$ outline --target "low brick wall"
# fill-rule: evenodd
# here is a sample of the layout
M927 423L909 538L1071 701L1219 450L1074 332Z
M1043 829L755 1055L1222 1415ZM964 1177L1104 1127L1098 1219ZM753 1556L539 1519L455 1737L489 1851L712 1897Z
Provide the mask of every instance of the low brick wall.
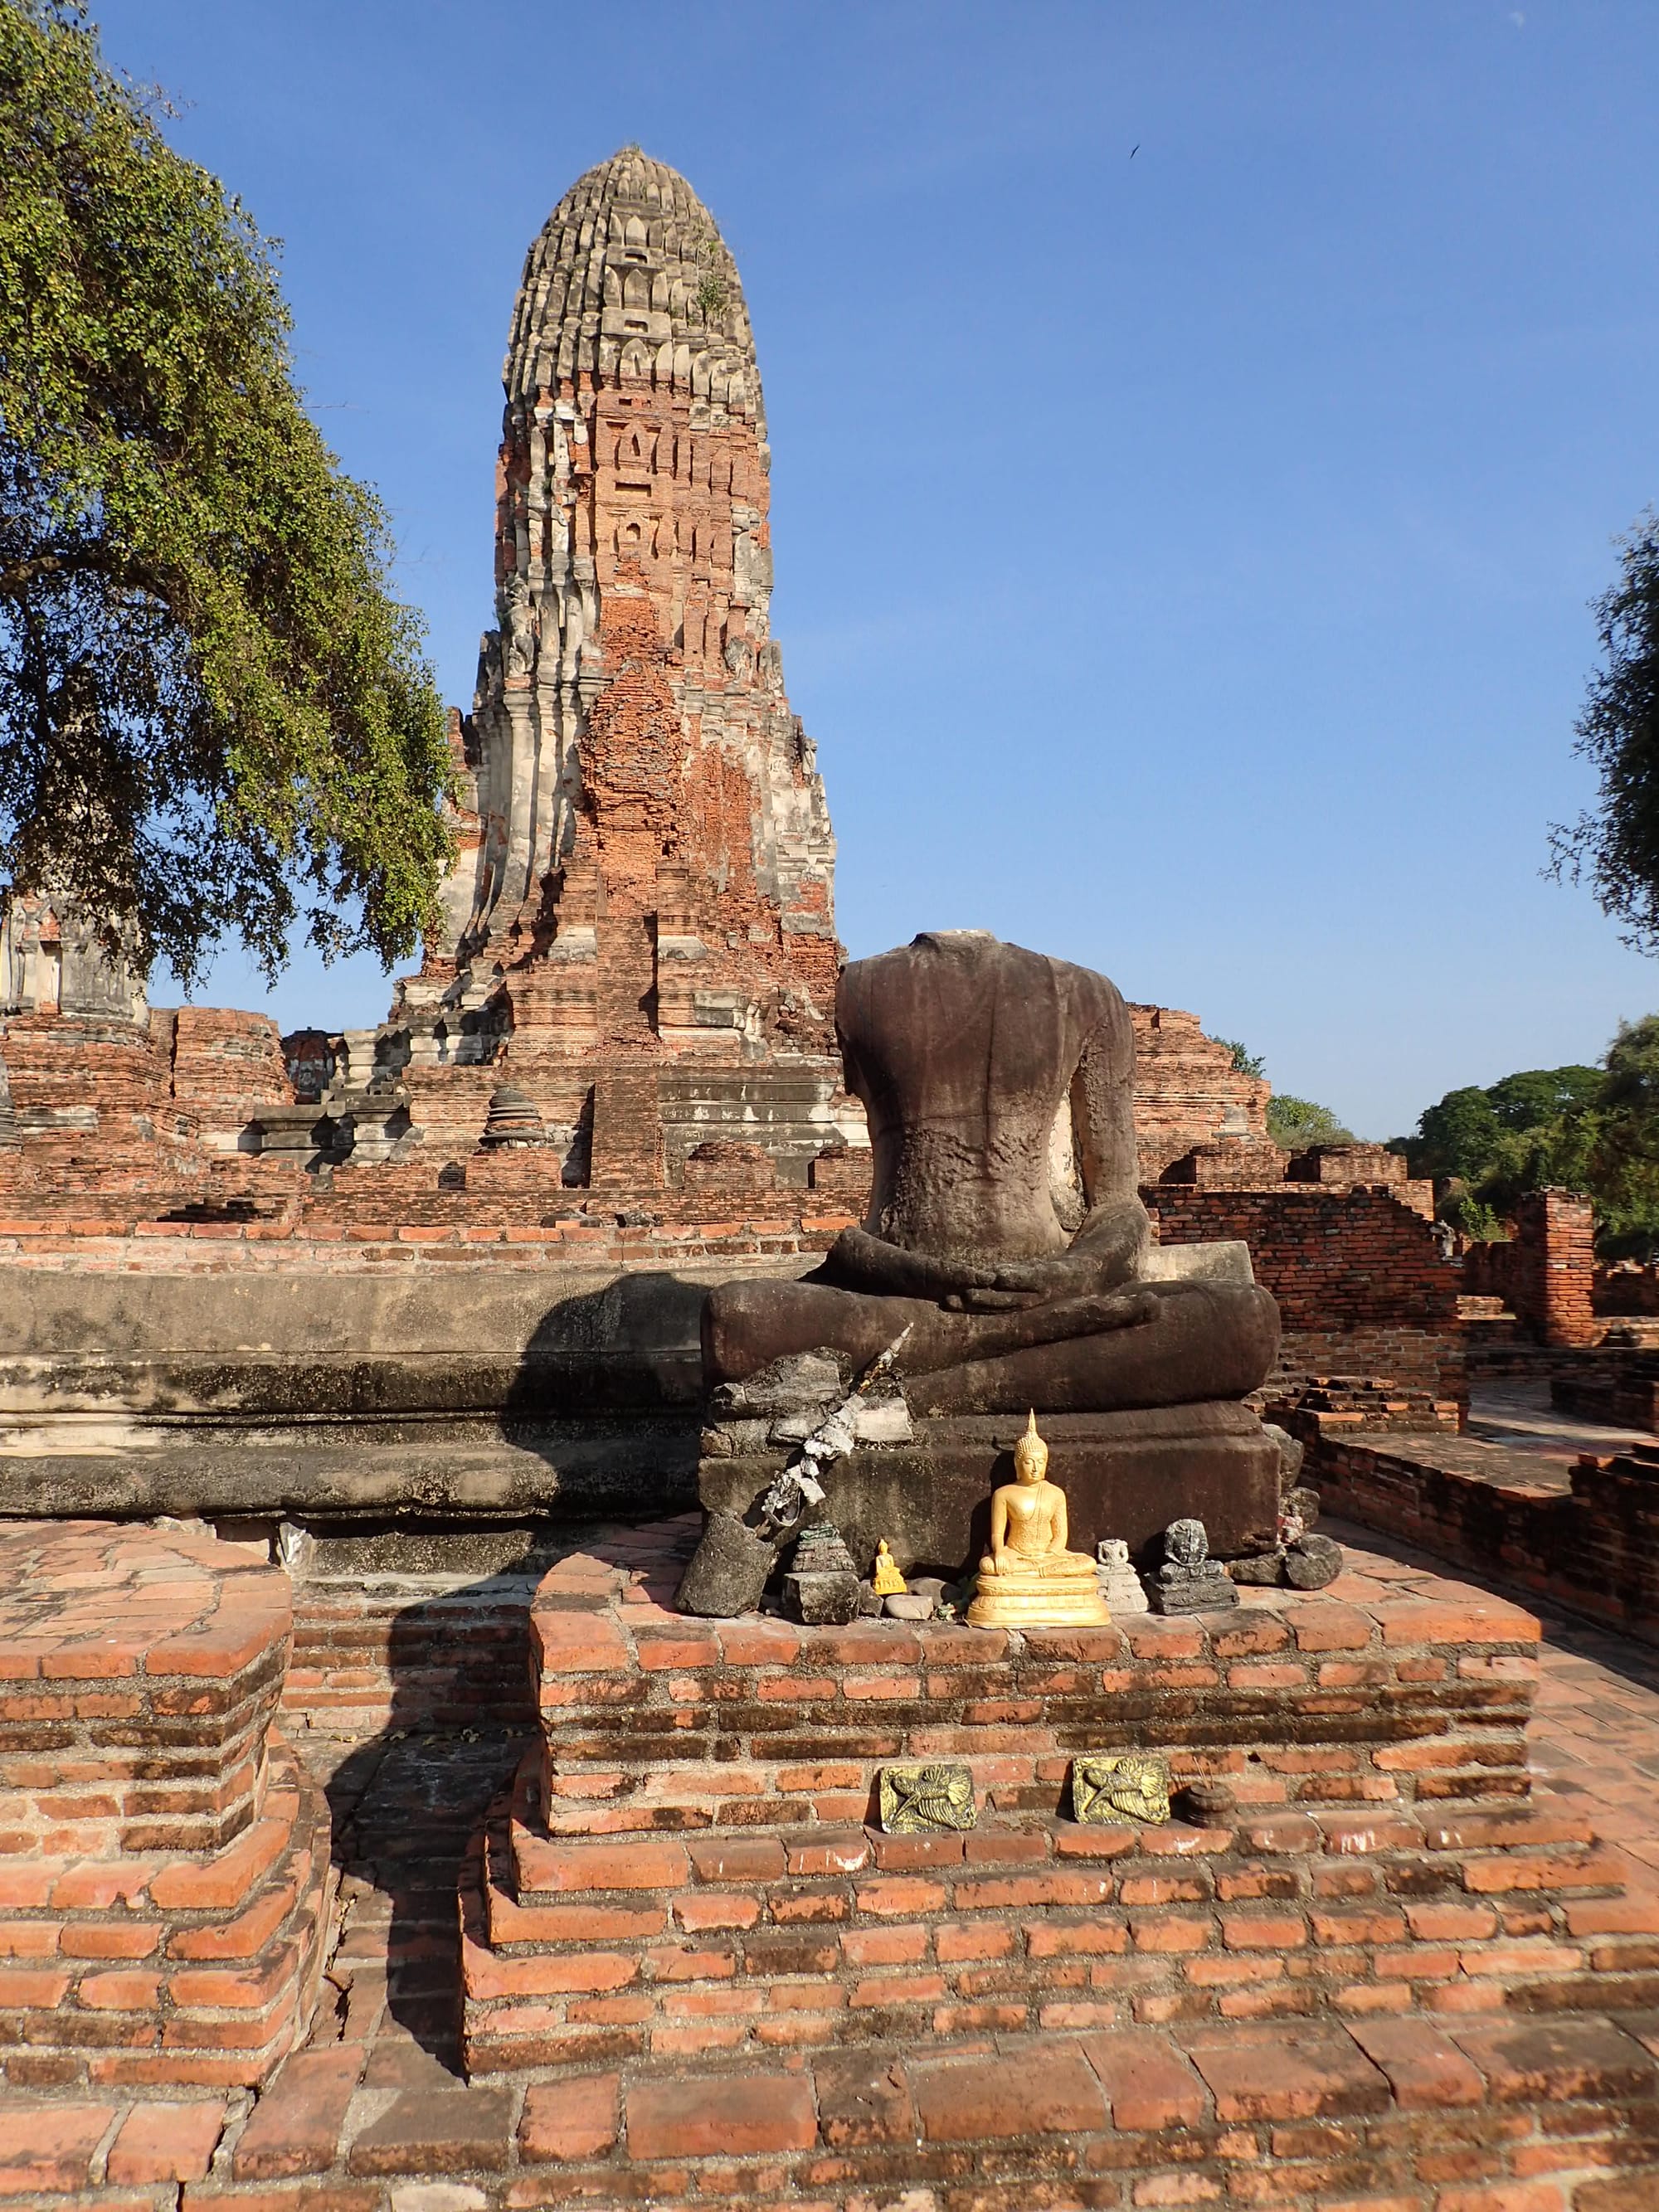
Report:
M1449 1408L1451 1425L1455 1426L1467 1411L1468 1391L1462 1332L1395 1325L1337 1330L1287 1329L1283 1333L1276 1370L1259 1395L1267 1402L1284 1402L1307 1389L1332 1381L1418 1397ZM1442 1417L1431 1415L1422 1425L1440 1425Z
M1407 1444L1396 1437L1339 1436L1311 1435L1305 1477L1318 1485L1326 1509L1366 1527L1395 1534L1441 1558L1500 1576L1528 1594L1554 1601L1649 1642L1659 1642L1659 1463L1643 1455L1578 1460L1568 1487L1492 1479L1467 1465L1440 1464L1431 1439Z
M1551 1400L1556 1408L1582 1420L1651 1431L1659 1427L1659 1351L1610 1347L1600 1350L1577 1371L1551 1378Z
M470 2072L777 2046L826 2048L860 2034L944 2048L989 2033L1318 2014L1361 2016L1409 2004L1431 2013L1652 2002L1651 1945L1619 1942L1624 1870L1582 1821L1462 1806L1442 1817L1397 1808L1342 1814L1244 1813L1220 1829L987 1821L966 1835L884 1836L861 1824L577 1838L538 1832L534 1753L463 1875L465 2050Z
M502 1728L529 1728L536 1718L530 1683L528 1620L536 1574L492 1577L476 1585L437 1589L392 1577L298 1583L295 1589L293 1656L283 1687L283 1712L290 1729L361 1740L384 1729L456 1729L486 1722Z
M1322 1333L1393 1329L1457 1335L1459 1278L1457 1267L1442 1258L1431 1229L1418 1212L1385 1189L1336 1190L1310 1184L1250 1191L1224 1191L1164 1185L1143 1194L1158 1215L1159 1241L1169 1245L1238 1237L1249 1243L1256 1279L1275 1296L1285 1331Z
M1467 1405L1463 1327L1458 1312L1459 1269L1443 1259L1429 1224L1413 1207L1386 1188L1334 1188L1307 1183L1237 1191L1162 1184L1142 1194L1157 1218L1158 1240L1166 1245L1239 1238L1248 1244L1255 1276L1279 1302L1283 1332L1279 1366L1267 1395L1280 1401L1315 1377L1336 1376L1374 1379L1458 1407Z
M327 1811L272 1726L290 1625L286 1576L207 1537L105 1523L58 1523L0 1529L0 2076L11 2088L68 2082L252 2085L263 2081L308 2024L316 1998L330 1879Z

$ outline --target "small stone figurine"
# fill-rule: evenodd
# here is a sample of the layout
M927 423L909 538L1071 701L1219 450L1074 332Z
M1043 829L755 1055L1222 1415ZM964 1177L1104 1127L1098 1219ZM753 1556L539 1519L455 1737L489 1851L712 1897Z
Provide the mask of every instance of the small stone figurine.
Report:
M782 1601L787 1615L806 1624L846 1625L857 1617L860 1609L860 1583L854 1565L838 1530L830 1522L807 1522L796 1539L793 1556L782 1583Z
M1097 1582L1100 1595L1114 1616L1144 1613L1149 1611L1149 1603L1139 1577L1130 1563L1127 1543L1122 1539L1101 1540L1097 1547Z
M1151 1590L1152 1610L1164 1614L1188 1613L1224 1610L1239 1604L1239 1592L1221 1563L1209 1558L1207 1534L1201 1520L1181 1517L1168 1526L1164 1537L1165 1558Z
M1048 1449L1036 1431L1034 1410L1013 1453L1016 1480L993 1492L989 1550L979 1565L976 1593L966 1615L969 1624L979 1627L1105 1626L1110 1618L1097 1589L1095 1561L1067 1549L1068 1520L1065 1492L1046 1480Z
M908 1586L892 1559L888 1541L885 1538L879 1540L872 1570L872 1587L876 1595L883 1597L906 1594Z

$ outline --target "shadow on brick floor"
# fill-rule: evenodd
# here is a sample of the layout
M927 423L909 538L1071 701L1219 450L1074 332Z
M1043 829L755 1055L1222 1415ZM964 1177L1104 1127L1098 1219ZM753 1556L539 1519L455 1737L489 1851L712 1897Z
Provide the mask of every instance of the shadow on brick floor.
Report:
M385 1729L329 1763L320 1738L301 1743L313 1765L324 1765L340 1891L337 1986L349 1982L358 2013L383 2002L386 2016L412 2044L452 2073L459 2071L459 1970L457 1883L462 1856L532 1733L528 1693L527 1605L537 1573L497 1573L402 1605L390 1620L391 1707Z

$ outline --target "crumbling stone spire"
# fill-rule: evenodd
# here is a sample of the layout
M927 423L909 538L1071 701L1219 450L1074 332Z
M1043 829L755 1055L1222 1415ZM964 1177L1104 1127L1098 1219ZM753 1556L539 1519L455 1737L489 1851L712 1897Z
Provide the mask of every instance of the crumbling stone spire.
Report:
M769 620L769 449L750 325L735 263L705 206L677 173L628 146L577 180L530 249L513 317L498 483L497 626L483 637L473 714L459 734L471 805L463 860L446 890L446 937L403 994L403 1010L501 1007L516 1066L542 1053L745 1058L832 1049L831 1014L839 956L832 917L833 836L812 748L790 710Z

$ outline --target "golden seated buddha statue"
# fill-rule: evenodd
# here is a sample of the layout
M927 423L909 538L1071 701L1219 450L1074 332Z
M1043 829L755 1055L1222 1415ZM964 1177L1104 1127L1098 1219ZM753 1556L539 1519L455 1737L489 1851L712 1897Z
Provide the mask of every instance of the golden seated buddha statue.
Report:
M1048 1448L1037 1432L1034 1410L1014 1449L1015 1483L997 1487L992 1498L990 1549L980 1563L975 1594L965 1618L974 1626L1013 1628L1108 1625L1110 1616L1098 1590L1095 1560L1066 1549L1069 1526L1064 1491L1046 1479Z

